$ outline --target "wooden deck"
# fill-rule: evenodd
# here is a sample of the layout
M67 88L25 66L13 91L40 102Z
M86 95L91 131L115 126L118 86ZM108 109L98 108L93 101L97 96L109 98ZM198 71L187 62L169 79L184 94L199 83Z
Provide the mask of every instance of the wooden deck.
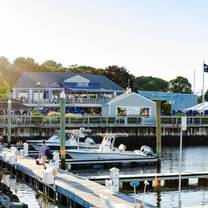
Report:
M173 172L175 173L161 173L135 174L126 174L124 175L120 174L119 179L120 177L120 181L127 182L132 181L130 180L135 180L146 181L144 180L154 181L155 177L156 176L157 176L159 180L178 180L179 178L179 173L177 172ZM198 178L208 178L208 171L204 171L200 172L182 172L181 174L181 178L183 179ZM88 176L87 178L94 181L98 182L102 182L108 179L109 179L109 177L108 175L98 176L94 175L96 176Z
M55 191L63 195L69 199L76 202L84 207L98 207L102 208L117 207L120 205L120 207L131 208L135 207L134 198L121 193L114 193L107 189L103 186L95 182L89 180L83 177L81 177L63 170L58 170L58 174L55 178L55 181L53 187ZM17 156L17 162L15 166L16 169L23 172L33 178L37 180L42 181L43 175L43 170L44 172L43 166L36 165L35 159L28 157ZM145 207L155 208L154 206L145 203ZM111 205L105 204L107 198ZM1 152L0 154L0 159L3 160ZM139 205L142 201L137 201ZM7 149L2 151L8 151Z

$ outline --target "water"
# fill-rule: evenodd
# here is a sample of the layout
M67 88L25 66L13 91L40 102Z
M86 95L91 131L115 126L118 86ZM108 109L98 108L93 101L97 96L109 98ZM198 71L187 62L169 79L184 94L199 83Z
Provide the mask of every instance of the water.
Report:
M9 187L10 187L11 191L19 198L20 202L24 203L28 205L28 208L57 208L60 207L44 199L42 196L38 195L37 194L32 188L25 184L21 182L17 182L16 178L13 178L9 175L4 175L2 181L5 184Z
M189 146L185 146L187 147L183 147L182 158L182 172L193 172L208 171L208 160L207 162L208 154L208 146L199 146L195 147ZM160 193L154 192L147 192L145 195L145 201L150 203L160 208L172 208L177 207L178 199L178 195L177 188L174 190L167 190L159 192ZM187 188L187 190L182 190L182 196L181 194L182 204L183 207L188 207L207 204L208 206L208 188L200 188L200 189L196 186L197 187ZM161 173L165 173L178 172L179 162L179 147L163 147L162 150ZM121 174L152 173L156 173L156 169L155 166L144 166L146 167L124 168L119 169ZM87 173L83 170L77 174L87 176L94 175L109 175L109 170L94 170L90 169ZM143 198L143 194L141 189L137 196L141 201ZM192 178L192 183L196 184L197 180Z
M191 172L208 171L208 146L202 146L194 147L188 146L183 148L182 159L182 168L183 172ZM9 185L14 193L18 196L21 202L24 202L29 205L29 208L43 208L41 207L55 208L55 204L50 204L43 199L43 197L37 197L37 193L30 187L25 184L20 182L16 182L15 178L7 178L5 183L9 183ZM174 191L174 189L157 192L146 192L144 200L160 208L172 208L177 207L178 199L177 187ZM181 200L182 198L182 206L187 207L203 205L208 205L208 188L199 188L196 186L182 190ZM179 158L179 147L163 147L162 152L161 172L166 173L174 172L178 172ZM144 167L126 168L121 168L121 174L138 173L155 173L157 169L153 166ZM76 173L84 176L101 175L109 175L109 170L99 169L93 169L87 170L80 170ZM141 189L137 195L137 196L141 201L143 198L143 194ZM196 180L192 179L193 184L196 184Z
M147 192L144 197L144 201L156 206L159 208L174 208L178 207L178 192L176 191L164 191L155 193L149 193ZM187 207L185 208L196 206L208 205L208 189L201 189L199 190L183 190L181 193L182 207ZM143 200L143 193L138 193L137 196L138 199Z
M182 151L182 171L185 172L193 172L208 171L208 164L207 160L208 156L208 147L206 146L200 146L196 147L184 147ZM179 147L165 147L164 149L163 147L162 159L161 168L161 172L178 172L179 160Z
M200 146L194 147L188 146L190 147L185 147L183 148L182 157L182 172L193 172L208 171L208 164L207 160L208 156L208 147L206 146ZM161 172L162 173L169 173L178 172L179 162L179 147L163 147L162 150ZM149 173L156 173L156 168L153 164L149 166L145 166L137 167L133 168L125 167L120 168L120 174L124 175L127 174ZM82 176L105 175L109 175L109 170L99 169L91 169L87 170L87 172L85 169L76 171L73 172L76 173Z

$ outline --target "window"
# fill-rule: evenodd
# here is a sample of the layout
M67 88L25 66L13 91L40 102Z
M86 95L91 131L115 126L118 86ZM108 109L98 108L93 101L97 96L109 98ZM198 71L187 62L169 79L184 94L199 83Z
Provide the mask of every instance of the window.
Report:
M150 108L148 107L141 107L140 110L140 115L143 116L150 116Z
M28 93L26 92L19 92L17 97L20 99L20 98L25 97L23 98L28 98Z
M132 106L120 106L118 107L117 108L117 116L138 116L149 117L151 114L151 108L149 107Z
M126 107L117 107L117 116L126 116L127 114Z

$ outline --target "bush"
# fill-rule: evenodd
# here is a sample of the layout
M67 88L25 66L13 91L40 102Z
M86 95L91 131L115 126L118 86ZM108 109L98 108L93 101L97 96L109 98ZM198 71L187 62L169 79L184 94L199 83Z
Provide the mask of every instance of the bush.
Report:
M171 104L167 103L163 103L162 106L162 112L166 115L170 115L171 113Z
M32 123L42 123L44 115L42 113L38 112L32 112Z

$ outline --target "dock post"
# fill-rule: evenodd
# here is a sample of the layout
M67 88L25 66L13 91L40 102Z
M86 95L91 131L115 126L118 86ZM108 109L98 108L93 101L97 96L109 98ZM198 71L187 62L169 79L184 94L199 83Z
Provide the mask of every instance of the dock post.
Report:
M62 169L66 169L65 162L65 153L66 155L65 150L65 98L66 96L63 90L60 95L60 128L61 144L60 148L61 162L61 167Z
M159 160L160 162L161 156L161 101L159 100L157 101L156 102L156 152Z
M8 109L6 110L8 110L7 114L8 124L8 134L7 138L8 148L10 148L11 140L11 99L9 99L8 102Z

